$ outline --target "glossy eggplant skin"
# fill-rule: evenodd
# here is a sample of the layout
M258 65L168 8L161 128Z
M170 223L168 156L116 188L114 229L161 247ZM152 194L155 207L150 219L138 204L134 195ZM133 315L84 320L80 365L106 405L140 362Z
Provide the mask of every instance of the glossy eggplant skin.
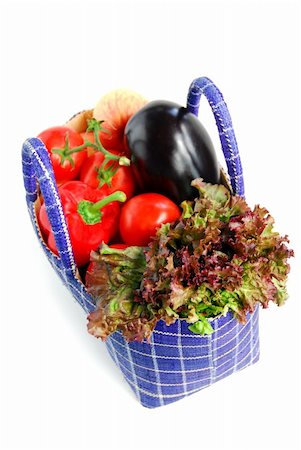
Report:
M125 143L132 156L132 165L136 180L141 190L157 192L167 196L179 205L184 200L190 200L195 198L197 194L196 188L191 187L191 181L196 178L201 177L205 182L220 183L220 168L212 142L207 132L197 117L185 108L173 102L160 100L149 103L136 113L128 122L125 129Z

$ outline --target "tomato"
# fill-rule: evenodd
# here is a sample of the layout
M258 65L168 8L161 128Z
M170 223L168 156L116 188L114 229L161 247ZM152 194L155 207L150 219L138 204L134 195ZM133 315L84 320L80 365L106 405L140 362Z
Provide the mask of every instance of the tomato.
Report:
M87 156L87 152L84 146L84 141L80 134L66 127L60 126L47 129L38 135L38 136L43 142L49 153L53 168L56 180L58 184L75 179L78 175L81 167Z
M129 247L127 244L121 243L116 243L114 244L113 244L108 245L112 248L119 249L123 250Z
M118 162L109 161L101 171L102 164L104 160L104 154L100 152L96 152L87 158L82 167L80 173L80 180L93 188L97 188L101 190L109 188L109 193L119 190L123 191L126 195L128 199L132 197L135 189L134 178L132 172L132 168L128 166L119 166ZM114 154L119 154L118 152L114 152ZM112 149L110 152L113 153Z
M80 134L84 142L87 141L88 141L93 144L95 144L95 139L94 132L92 131L87 131L80 133ZM88 157L94 153L95 153L96 150L92 147L87 147L87 155ZM100 133L99 134L100 136Z
M163 224L172 222L179 218L181 214L179 207L168 198L160 194L154 193L144 193L131 198L122 208L120 219L120 234L124 242L129 245L147 246L156 233L157 228Z

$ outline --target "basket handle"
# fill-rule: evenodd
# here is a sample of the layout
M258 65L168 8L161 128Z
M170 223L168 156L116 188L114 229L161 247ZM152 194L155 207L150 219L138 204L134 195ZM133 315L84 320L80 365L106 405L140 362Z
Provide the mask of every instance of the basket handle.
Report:
M26 199L29 204L34 203L38 196L37 182L39 183L40 189L44 200L48 218L52 228L57 248L64 270L72 276L76 275L76 266L69 234L54 174L48 151L41 140L37 138L30 138L25 141L22 148L22 161L24 184L26 192Z
M208 77L201 77L194 80L190 86L187 99L187 107L188 111L198 116L198 112L200 103L201 95L204 94L208 101L214 115L219 133L220 140L228 171L232 188L234 193L244 197L244 184L242 166L231 118L228 108L221 93L214 83Z

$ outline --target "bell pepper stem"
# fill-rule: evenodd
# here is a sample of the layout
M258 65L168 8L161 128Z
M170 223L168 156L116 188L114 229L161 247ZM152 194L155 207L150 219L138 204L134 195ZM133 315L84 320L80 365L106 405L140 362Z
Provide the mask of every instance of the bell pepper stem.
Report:
M91 202L87 200L81 200L78 205L77 211L80 215L85 223L89 225L93 225L101 222L102 218L102 213L101 209L105 206L112 202L116 201L121 202L125 202L127 198L124 192L120 191L116 191L111 194L95 203Z

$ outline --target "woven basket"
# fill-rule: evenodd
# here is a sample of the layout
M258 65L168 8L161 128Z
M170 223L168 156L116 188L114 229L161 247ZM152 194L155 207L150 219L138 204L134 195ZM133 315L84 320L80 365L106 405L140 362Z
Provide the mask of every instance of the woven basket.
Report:
M187 322L178 320L168 327L163 321L158 322L150 342L126 342L120 332L116 332L106 340L106 344L108 351L143 406L152 408L168 404L198 391L227 376L256 362L259 356L258 306L253 313L247 316L247 322L243 325L236 320L231 313L210 321L214 331L210 336L196 335L189 330ZM28 208L35 232L48 259L63 282L86 313L92 312L95 308L95 301L87 291L80 278L74 259L67 227L52 167L47 150L39 138L31 138L24 143L22 151L23 174ZM230 115L222 95L213 82L205 77L193 81L189 89L187 109L197 116L201 95L205 94L214 114L233 192L244 197L244 187L241 163ZM59 257L53 254L44 243L37 222L37 212L40 191L44 199L48 216L55 236Z

